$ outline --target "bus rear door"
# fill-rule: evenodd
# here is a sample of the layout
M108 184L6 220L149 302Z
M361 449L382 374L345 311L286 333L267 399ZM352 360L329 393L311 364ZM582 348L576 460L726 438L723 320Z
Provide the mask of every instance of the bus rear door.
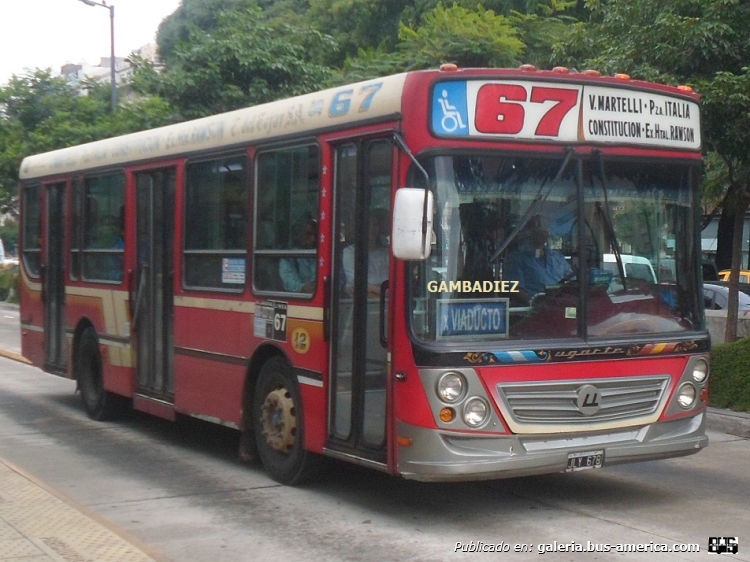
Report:
M44 329L45 337L45 368L53 372L64 373L66 368L65 297L64 259L65 255L65 201L66 187L65 183L56 183L45 186L46 202L46 250L43 265L43 286L45 321Z
M388 351L384 334L387 330L388 293L387 288L390 264L389 233L393 150L389 140L375 139L338 145L335 150L335 209L333 282L329 285L332 292L330 377L331 385L329 428L329 451L343 453L365 459L384 469L386 461L386 388Z
M173 248L175 189L175 168L144 171L135 173L136 197L136 248L135 293L133 309L133 322L137 359L137 390L139 394L173 403Z

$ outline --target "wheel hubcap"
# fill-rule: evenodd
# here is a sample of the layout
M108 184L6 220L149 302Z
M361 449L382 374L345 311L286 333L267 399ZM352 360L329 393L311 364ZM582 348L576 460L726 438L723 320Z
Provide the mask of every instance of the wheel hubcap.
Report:
M260 421L263 435L270 448L279 452L288 454L294 445L296 434L296 420L293 401L288 391L283 387L272 391L267 395L261 409Z

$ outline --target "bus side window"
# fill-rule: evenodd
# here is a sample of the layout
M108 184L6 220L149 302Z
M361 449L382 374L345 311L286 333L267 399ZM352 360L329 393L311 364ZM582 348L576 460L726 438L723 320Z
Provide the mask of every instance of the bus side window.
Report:
M42 189L40 185L32 185L23 187L23 229L22 233L23 249L23 260L26 268L31 276L36 277L40 276L41 266L41 197Z
M243 154L188 163L187 168L184 247L184 283L188 288L209 290L217 288L237 292L244 290L245 282L247 244L246 240L247 208L247 157Z
M88 281L121 282L123 277L123 244L122 231L124 216L124 203L125 181L122 173L86 177L84 185L83 261L82 259L83 278Z
M320 167L319 150L315 144L264 151L258 154L256 161L256 176L255 225L253 265L253 287L258 292L283 292L310 296L314 292L317 279L317 247L319 239L317 232L317 221L319 213Z

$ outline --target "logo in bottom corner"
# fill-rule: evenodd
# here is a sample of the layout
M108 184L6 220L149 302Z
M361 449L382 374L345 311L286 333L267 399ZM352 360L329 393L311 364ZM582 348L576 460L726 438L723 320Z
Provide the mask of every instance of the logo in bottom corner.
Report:
M723 553L734 554L738 553L738 537L709 537L708 542L708 551L719 554Z

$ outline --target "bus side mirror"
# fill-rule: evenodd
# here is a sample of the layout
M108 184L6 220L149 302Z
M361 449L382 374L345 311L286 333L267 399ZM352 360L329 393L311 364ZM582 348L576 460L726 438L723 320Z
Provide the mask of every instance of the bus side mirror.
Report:
M424 189L405 187L397 190L395 199L391 240L393 255L397 258L407 260L425 260L429 257L431 247L434 198L432 192ZM426 229L423 233L423 225L426 221Z

